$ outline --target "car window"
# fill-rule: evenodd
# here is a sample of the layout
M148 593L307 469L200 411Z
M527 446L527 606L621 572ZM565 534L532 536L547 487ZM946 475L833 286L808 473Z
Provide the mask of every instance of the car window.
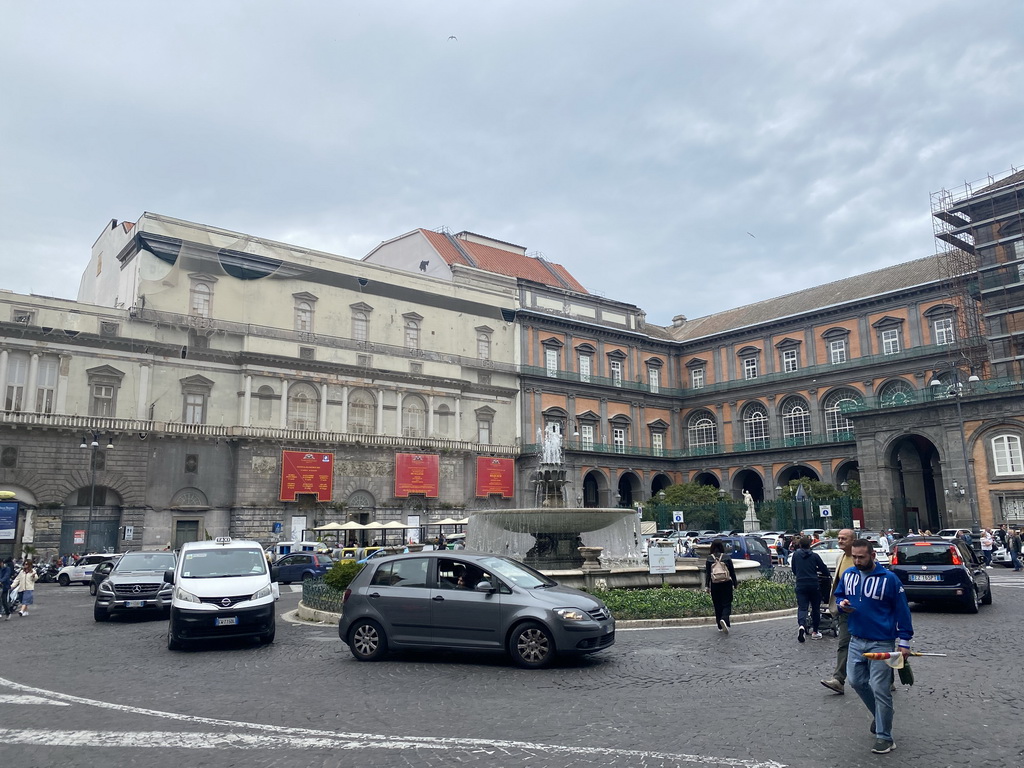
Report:
M767 549L760 539L750 537L746 537L747 546L749 551L758 554L768 555Z
M899 548L899 564L904 565L953 565L953 551L951 546L947 544L935 544L933 545L911 545Z
M266 559L260 549L229 549L219 548L194 550L185 553L181 574L183 578L243 577L266 573Z
M438 566L437 581L438 589L472 589L482 580L492 581L490 575L474 564L455 560L439 559L437 562Z
M116 564L117 573L134 572L162 572L175 567L176 558L172 552L135 552L125 554Z
M419 588L425 588L427 584L427 570L428 560L424 558L407 558L380 565L371 580L371 586L395 586Z
M313 561L313 557L310 555L298 555L295 560L296 564L311 564Z

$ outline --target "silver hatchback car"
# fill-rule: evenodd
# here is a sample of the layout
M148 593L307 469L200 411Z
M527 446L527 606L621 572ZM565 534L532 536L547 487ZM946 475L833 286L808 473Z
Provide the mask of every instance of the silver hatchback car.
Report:
M433 551L386 556L369 561L346 589L338 632L357 660L378 660L390 649L434 648L505 651L522 668L542 668L551 662L557 654L586 654L610 647L615 641L615 622L605 604L580 590L563 586L516 560L492 555L461 552Z

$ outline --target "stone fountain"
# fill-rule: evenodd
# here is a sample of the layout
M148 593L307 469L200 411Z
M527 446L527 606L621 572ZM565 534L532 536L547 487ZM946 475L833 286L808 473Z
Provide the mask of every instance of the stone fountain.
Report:
M467 545L471 549L511 555L540 570L551 571L585 568L591 570L600 568L599 558L603 553L606 560L638 562L639 527L636 513L632 509L575 507L570 505L566 488L568 482L562 459L561 435L552 426L537 437L542 449L538 470L533 477L535 507L527 509L499 510L479 510L471 514Z

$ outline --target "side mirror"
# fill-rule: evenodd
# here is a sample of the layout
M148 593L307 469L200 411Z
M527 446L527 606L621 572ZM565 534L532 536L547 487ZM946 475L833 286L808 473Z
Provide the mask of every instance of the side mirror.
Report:
M279 567L273 565L270 569L270 577L272 582L279 582L280 578L279 577Z
M475 585L474 590L487 593L492 593L495 591L494 588L490 582L485 580L482 580Z
M165 583L174 584L174 569L164 570L163 578Z

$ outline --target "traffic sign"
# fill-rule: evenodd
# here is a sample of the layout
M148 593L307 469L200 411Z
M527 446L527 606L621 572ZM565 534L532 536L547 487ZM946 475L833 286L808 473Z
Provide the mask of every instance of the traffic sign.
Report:
M675 511L673 514L673 522L679 524L684 523L684 513L680 511Z
M819 512L821 517L831 517L831 505L819 505Z

